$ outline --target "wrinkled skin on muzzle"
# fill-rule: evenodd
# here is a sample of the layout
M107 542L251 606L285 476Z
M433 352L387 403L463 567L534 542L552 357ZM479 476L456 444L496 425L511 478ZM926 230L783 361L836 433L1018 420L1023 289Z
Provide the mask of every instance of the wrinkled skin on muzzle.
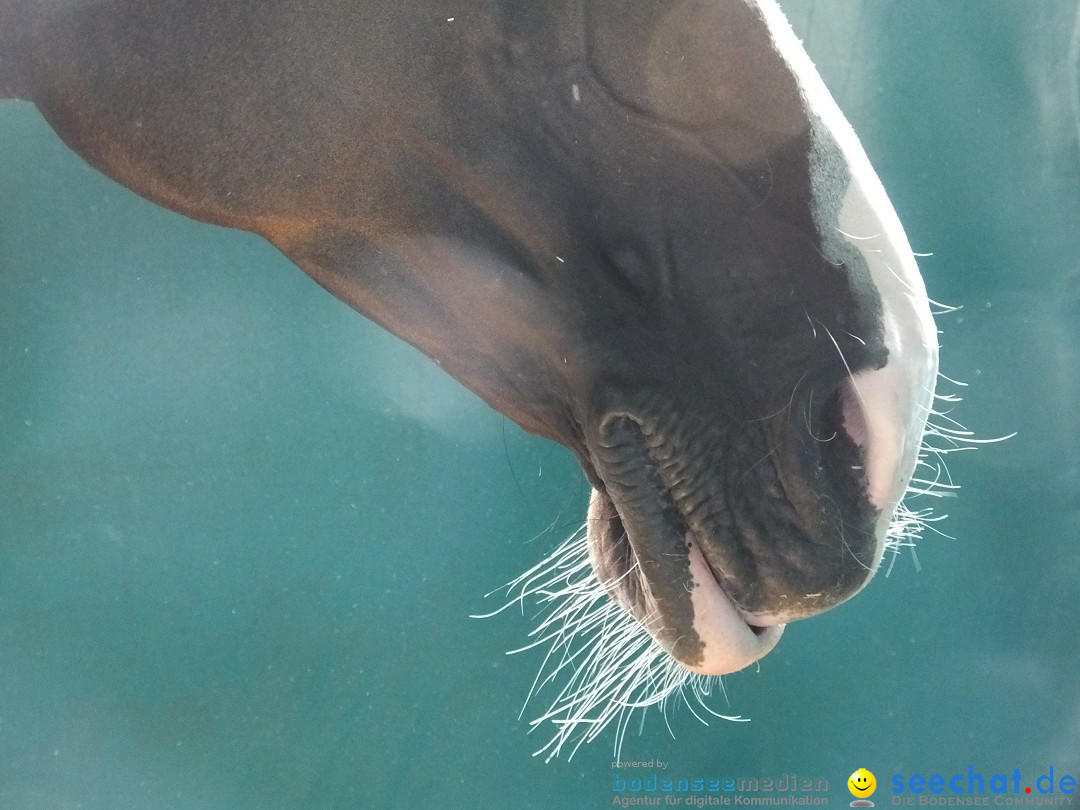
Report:
M740 669L772 649L785 623L827 610L863 588L881 561L886 528L913 471L936 376L937 346L925 292L901 226L862 150L772 0L511 3L462 0L450 21L426 4L313 0L301 7L275 0L147 6L134 0L79 0L59 6L22 0L0 9L0 90L35 102L63 138L94 165L150 199L201 219L261 233L332 293L411 343L523 428L561 442L576 455L594 489L587 522L591 561L603 586L680 662L698 673Z

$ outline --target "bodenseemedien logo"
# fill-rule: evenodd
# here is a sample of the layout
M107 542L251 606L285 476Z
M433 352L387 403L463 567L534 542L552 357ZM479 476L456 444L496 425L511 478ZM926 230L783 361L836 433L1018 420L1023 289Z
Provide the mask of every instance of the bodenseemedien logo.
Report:
M877 783L874 774L864 768L860 768L851 774L847 783L849 791L856 798L850 803L850 807L875 807L874 803L868 799L876 789Z

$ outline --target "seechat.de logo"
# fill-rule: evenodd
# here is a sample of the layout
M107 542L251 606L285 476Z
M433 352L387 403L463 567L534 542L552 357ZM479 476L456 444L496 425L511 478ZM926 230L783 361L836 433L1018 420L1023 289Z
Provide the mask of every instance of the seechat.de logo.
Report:
M975 770L974 765L968 765L966 772L947 774L897 774L892 777L892 805L928 805L963 804L977 806L1036 805L1057 804L1070 801L1077 788L1077 778L1074 774L1063 773L1052 766L1035 778L1023 777L1019 768L1014 768L1011 773L1002 772L985 774ZM959 801L951 796L965 794L971 798Z

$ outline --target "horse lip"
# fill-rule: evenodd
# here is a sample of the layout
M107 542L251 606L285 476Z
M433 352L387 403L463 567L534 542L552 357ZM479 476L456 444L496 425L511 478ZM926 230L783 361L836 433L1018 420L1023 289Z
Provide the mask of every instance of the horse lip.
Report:
M748 616L728 594L714 574L692 538L688 538L691 571L695 584L691 597L695 606L695 630L705 645L703 660L689 668L700 674L720 675L738 671L761 659L775 647L784 631L785 624L779 621L763 624L750 621Z
M635 420L627 419L609 423L596 467L607 485L594 491L589 510L589 551L594 570L613 598L632 614L683 666L699 674L724 674L740 670L761 658L775 646L784 628L779 622L770 626L752 621L726 592L701 552L697 539L663 482Z

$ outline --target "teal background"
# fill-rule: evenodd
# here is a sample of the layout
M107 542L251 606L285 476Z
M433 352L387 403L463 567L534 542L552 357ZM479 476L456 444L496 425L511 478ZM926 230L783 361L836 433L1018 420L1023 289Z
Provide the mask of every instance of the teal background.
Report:
M581 522L587 490L569 454L514 427L411 350L342 306L256 237L202 225L154 207L100 176L67 151L28 104L0 103L0 808L608 807L611 800L612 735L550 765L529 755L544 742L517 715L541 657L503 653L523 643L529 624L513 613L481 622L467 617L495 606L482 596L534 563ZM847 805L846 776L861 765L877 774L882 807L892 774L1021 771L1027 782L1050 769L1080 775L1080 236L1080 20L1074 0L868 2L790 0L783 5L866 147L917 249L932 298L963 308L941 319L944 373L970 383L953 414L985 439L1017 431L1009 441L947 460L962 496L944 504L946 538L931 534L850 604L791 629L759 669L730 676L715 708L753 720L702 727L683 706L670 712L674 739L656 711L627 737L623 758L666 760L673 776L808 776L829 778L833 806Z

